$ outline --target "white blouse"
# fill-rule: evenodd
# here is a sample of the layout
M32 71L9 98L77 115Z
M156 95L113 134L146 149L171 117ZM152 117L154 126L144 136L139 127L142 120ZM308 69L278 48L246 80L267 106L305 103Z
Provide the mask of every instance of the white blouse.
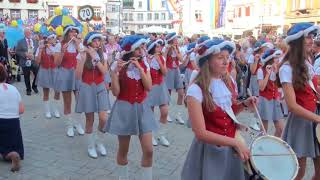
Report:
M292 68L289 63L290 62L286 62L280 67L279 71L279 75L280 81L282 83L292 83ZM309 78L312 79L315 74L315 73L312 66L309 62L306 61L306 62L308 69Z
M263 71L260 67L257 72L257 79L259 80L263 80L264 78L264 76ZM272 71L270 77L269 75L269 79L272 81L275 81L276 79L276 73Z

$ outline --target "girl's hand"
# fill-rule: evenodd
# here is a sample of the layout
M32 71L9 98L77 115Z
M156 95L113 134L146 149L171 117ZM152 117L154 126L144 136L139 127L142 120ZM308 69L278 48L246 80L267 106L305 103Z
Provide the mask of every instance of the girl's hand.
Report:
M260 54L256 54L254 57L254 61L257 63L260 59Z
M124 61L120 59L117 61L113 63L117 63L117 65L115 69L112 71L116 73L120 71L123 67L124 66L129 63L125 61Z
M236 140L236 142L234 148L237 152L241 160L246 161L250 158L250 151L246 145L244 145L246 144L240 141L241 140Z
M266 67L266 71L268 75L270 75L273 69L273 66L271 65L267 65Z
M252 96L250 97L242 103L245 103L243 104L251 108L254 108L254 106L257 106L258 100L258 98L254 96Z
M137 67L139 69L141 69L142 68L138 61L138 58L134 57L132 57L131 59L130 57L130 61L129 59L130 63L131 63Z

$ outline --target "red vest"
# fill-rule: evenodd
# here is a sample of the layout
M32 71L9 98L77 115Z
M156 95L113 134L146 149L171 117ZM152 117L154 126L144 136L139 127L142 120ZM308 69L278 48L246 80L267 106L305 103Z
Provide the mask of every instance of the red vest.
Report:
M158 70L156 70L152 68L150 68L150 72L152 80L152 85L160 85L163 81L163 74L162 74L160 69ZM162 56L160 56L160 60L164 65L164 60Z
M71 53L67 51L66 51L63 56L62 63L61 61L61 66L67 69L69 69L76 68L77 62L77 61L76 57L78 53L77 52L73 53ZM63 47L63 44L62 45Z
M228 67L228 72L231 73L232 69L232 62L229 62Z
M316 104L317 98L314 92L308 83L306 83L305 88L301 90L299 90L295 89L296 101L297 103L306 109L312 112L315 112L316 108ZM317 87L317 78L313 78L312 81L315 87Z
M53 55L49 55L44 51L46 50L42 51L41 56L41 62L40 64L41 68L46 69L52 69L56 68L56 66L54 62L54 58Z
M143 86L142 79L139 80L131 79L127 76L126 69L122 69L119 74L120 88L120 92L117 98L119 100L127 101L128 102L132 104L137 103L142 103L147 96L147 93ZM144 69L146 73L146 71L147 67L145 65L143 61L141 61L140 64Z
M277 86L275 81L270 80L270 77L265 88L263 91L259 91L259 95L267 99L268 100L276 99L280 97L280 94L278 90L278 86ZM263 70L263 74L265 78L266 72L266 70Z
M194 70L195 69L192 64L191 60L190 59L186 67L188 69Z
M169 55L167 55L166 64L167 68L171 69L175 69L178 68L179 65L179 61L177 57L173 57ZM176 67L173 66L173 63L175 63Z
M202 104L203 113L205 121L206 129L209 131L222 135L229 137L234 138L237 126L229 115L219 107L215 105L215 109L211 112L208 111L206 107ZM232 108L235 114L237 114L240 109L235 103L233 106L232 104ZM232 92L233 96L236 95L236 90L233 88L237 87L231 81L231 85L233 89Z
M261 67L260 60L257 65L257 67L255 71L252 75L257 75L257 72L260 67Z
M103 75L98 68L99 67L92 68L94 69L89 69L85 67L83 69L82 78L82 82L87 83L85 84L92 85L90 84L95 83L97 85L103 82L104 82L104 77Z

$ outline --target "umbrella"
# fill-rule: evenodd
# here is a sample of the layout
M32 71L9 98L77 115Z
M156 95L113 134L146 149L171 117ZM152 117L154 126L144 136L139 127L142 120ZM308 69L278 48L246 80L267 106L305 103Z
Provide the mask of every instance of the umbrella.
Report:
M65 15L56 15L54 16L53 16L46 21L46 24L49 26L53 26L51 27L55 28L59 26L61 26L65 27L67 25L73 25L79 27L83 25L75 18L71 16Z
M8 47L12 49L13 48L15 47L18 41L24 38L24 32L22 28L16 27L8 27L5 32L5 36L7 40L8 44Z

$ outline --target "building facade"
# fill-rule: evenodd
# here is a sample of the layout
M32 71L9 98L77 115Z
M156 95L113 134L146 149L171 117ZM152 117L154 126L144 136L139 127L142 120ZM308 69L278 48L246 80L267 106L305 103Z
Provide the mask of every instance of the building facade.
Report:
M141 29L146 28L152 26L159 26L168 29L177 29L178 25L173 23L179 18L178 14L174 11L168 11L167 6L168 0L152 0L154 1L146 0L123 0L122 6L122 10L123 22L122 31L126 33L130 33L132 31L137 32Z
M46 18L46 13L47 9L46 2L43 0L4 0L0 1L0 17L8 17L12 19L19 19L38 18Z
M287 7L285 13L285 20L286 28L288 28L292 25L298 22L309 22L317 24L320 24L320 1L318 0L287 0Z
M114 34L118 34L118 33L122 32L122 28L121 30L122 24L122 15L121 17L122 11L122 2L119 0L109 0L106 4L106 30Z

